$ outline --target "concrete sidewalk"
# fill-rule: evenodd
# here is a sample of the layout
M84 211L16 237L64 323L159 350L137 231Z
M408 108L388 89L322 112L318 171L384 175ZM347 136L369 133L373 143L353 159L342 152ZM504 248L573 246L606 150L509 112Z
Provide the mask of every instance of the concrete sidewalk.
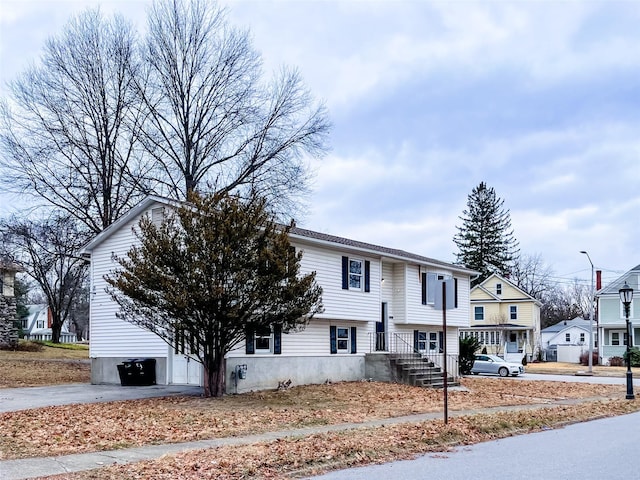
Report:
M0 480L21 480L51 475L91 470L114 464L125 464L156 459L166 454L173 454L192 450L232 445L245 445L260 442L267 442L290 437L302 437L314 434L405 423L412 423L443 418L443 412L436 412L355 423L351 423L280 431L240 437L231 437L173 444L155 445L124 449L62 456L0 461ZM450 418L481 413L493 413L501 411L529 410L557 405L564 405L580 403L579 399L540 404L505 407L494 407L475 410L455 411L449 413Z

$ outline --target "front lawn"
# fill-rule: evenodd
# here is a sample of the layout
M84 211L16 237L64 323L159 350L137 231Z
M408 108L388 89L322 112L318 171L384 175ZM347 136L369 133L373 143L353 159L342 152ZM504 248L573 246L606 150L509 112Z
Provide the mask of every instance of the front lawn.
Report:
M86 345L69 344L54 345L55 346L41 345L41 351L14 351L0 350L0 388L7 388L52 385L74 383L88 383L90 379L90 366L88 360L88 349Z

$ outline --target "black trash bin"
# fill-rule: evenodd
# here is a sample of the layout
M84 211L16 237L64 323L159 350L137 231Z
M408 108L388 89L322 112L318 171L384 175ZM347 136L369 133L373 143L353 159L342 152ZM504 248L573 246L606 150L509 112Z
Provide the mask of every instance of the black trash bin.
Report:
M156 384L156 377L155 370L156 360L152 358L148 358L146 359L142 359L136 362L138 370L139 380L138 385L152 385Z
M142 386L153 385L156 383L155 368L156 359L130 359L117 366L122 387L123 386Z

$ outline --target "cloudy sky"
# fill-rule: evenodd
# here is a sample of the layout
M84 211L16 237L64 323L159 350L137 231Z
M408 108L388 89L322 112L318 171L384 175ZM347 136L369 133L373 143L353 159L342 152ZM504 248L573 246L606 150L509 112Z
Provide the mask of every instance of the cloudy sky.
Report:
M607 282L640 262L640 1L405 1L237 0L226 2L232 24L250 29L268 72L284 64L298 67L310 90L327 104L333 126L330 155L313 163L316 176L308 215L298 224L311 229L409 251L447 261L453 261L456 248L452 241L471 190L482 181L494 188L511 213L513 227L523 253L541 256L561 282L590 281L590 261L578 252L586 249ZM147 0L0 0L0 93L6 95L5 83L38 59L44 40L62 28L70 16L96 4L107 14L118 10L143 30ZM17 201L0 195L3 214Z

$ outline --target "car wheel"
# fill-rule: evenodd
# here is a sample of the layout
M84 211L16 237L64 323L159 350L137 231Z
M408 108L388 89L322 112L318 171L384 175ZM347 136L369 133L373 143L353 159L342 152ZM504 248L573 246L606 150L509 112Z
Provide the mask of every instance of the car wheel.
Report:
M509 374L509 372L507 368L505 367L501 367L499 370L499 375L502 377L507 377Z

